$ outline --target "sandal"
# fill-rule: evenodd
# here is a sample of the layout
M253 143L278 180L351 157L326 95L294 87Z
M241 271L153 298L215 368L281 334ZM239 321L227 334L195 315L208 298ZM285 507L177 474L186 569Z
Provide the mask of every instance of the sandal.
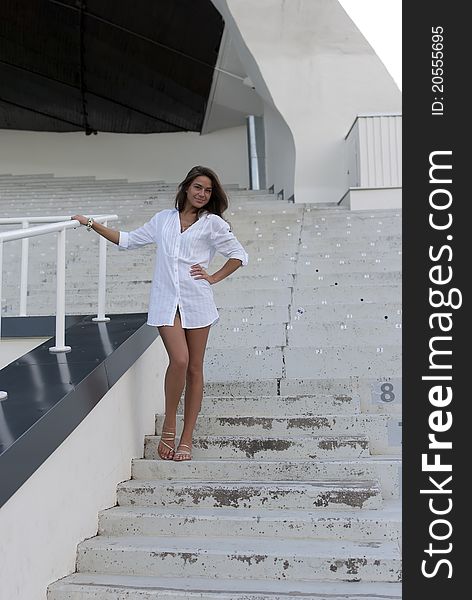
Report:
M192 459L191 450L191 446L183 443L179 443L177 450L174 454L174 456L173 460L178 462L183 461L187 461ZM189 449L187 450L182 450L179 448L184 447Z
M159 456L163 460L172 460L174 456L175 452L175 438L176 432L166 431L162 431L157 451ZM160 443L171 451L168 455L163 455L159 450ZM172 442L174 443L173 447L166 442Z

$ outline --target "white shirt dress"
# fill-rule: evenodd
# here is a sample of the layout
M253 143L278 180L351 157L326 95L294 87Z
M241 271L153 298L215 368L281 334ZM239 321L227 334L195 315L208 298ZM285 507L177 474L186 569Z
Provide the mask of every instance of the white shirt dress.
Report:
M243 267L248 264L248 256L241 244L230 230L228 223L220 217L206 211L201 213L197 221L181 233L181 228L178 209L161 210L149 221L139 228L130 232L120 231L119 242L120 249L133 249L152 243L156 243L156 259L150 295L147 324L152 326L173 325L178 306L183 328L191 329L212 325L218 321L219 317L210 283L204 279L196 279L190 275L190 269L193 264L199 264L207 270L216 251L228 258L240 259Z

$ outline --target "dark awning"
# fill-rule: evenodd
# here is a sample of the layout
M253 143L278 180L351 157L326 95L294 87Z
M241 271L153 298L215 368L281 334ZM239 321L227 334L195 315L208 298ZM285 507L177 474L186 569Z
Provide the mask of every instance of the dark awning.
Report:
M222 18L209 0L3 0L0 4L0 128L45 131L101 131L125 133L147 133L201 130L224 26Z

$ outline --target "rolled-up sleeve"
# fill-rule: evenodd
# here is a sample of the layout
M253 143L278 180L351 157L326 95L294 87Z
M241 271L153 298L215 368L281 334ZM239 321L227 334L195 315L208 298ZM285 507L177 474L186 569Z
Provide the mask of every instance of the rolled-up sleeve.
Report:
M215 214L211 220L211 241L215 250L227 258L235 258L241 260L242 266L246 266L248 263L248 255L241 244L230 230L230 226L225 220Z
M153 218L142 226L130 232L122 231L119 232L119 248L124 250L127 249L134 249L144 245L156 242L157 220L159 212Z

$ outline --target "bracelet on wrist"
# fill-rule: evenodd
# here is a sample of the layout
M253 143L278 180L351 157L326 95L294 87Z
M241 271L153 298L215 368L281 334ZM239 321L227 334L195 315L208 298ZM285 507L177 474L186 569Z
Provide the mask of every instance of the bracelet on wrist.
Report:
M87 231L90 231L94 222L93 218L89 217L86 225Z

